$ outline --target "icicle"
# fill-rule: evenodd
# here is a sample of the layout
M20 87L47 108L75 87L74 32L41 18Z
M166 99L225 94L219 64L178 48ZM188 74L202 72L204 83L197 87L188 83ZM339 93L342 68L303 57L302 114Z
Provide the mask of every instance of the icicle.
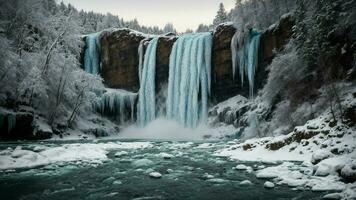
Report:
M133 121L133 115L135 107L134 108L136 97L137 99L137 94L122 90L116 89L107 89L107 92L103 94L100 98L100 100L96 102L93 106L95 110L104 115L117 117L120 123L126 122L125 121L125 116L126 110L124 109L130 109L131 115L131 121Z
M197 34L190 34L179 37L178 40L174 43L170 57L169 75L168 84L168 94L166 103L167 109L167 118L175 120L184 125L190 127L196 127L201 122L205 120L207 116L207 112L208 96L210 93L211 78L210 80L211 60L211 55L212 37L211 33L201 33ZM199 92L201 97L200 102L198 97Z
M99 32L100 33L95 33L87 35L86 38L86 47L84 57L84 70L89 73L93 74L97 74L101 71L100 52L100 37L99 37L101 33Z
M235 80L236 75L236 71L238 64L238 55L237 51L238 43L238 38L239 34L237 33L239 33L237 30L232 38L231 43L232 62L232 68L233 80Z
M16 124L16 114L11 113L7 115L8 125L8 132L9 134L11 130L15 128Z
M142 69L141 74L141 80L140 84L139 97L137 109L137 118L139 126L144 126L149 122L155 119L156 114L155 111L156 107L155 103L155 79L156 57L156 50L158 41L158 37L151 40L148 45L145 55Z
M255 30L251 30L247 38L245 38L243 33L240 35L237 31L231 41L232 60L233 64L232 69L233 76L235 79L237 68L239 68L239 72L242 86L244 83L244 78L246 75L248 80L249 86L249 93L251 98L253 98L254 90L254 79L256 70L258 66L258 54L261 34Z

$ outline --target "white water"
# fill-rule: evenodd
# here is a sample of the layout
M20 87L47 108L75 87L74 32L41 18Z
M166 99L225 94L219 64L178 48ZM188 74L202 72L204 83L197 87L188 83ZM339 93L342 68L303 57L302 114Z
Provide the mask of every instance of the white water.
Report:
M100 37L99 37L101 33L99 32L100 33L95 33L87 35L86 38L86 45L84 59L84 70L89 73L93 74L97 74L99 73L101 69L100 56Z
M140 84L139 97L137 107L137 122L139 126L144 126L148 123L155 119L156 115L155 110L156 110L155 93L155 83L156 61L156 53L157 43L159 38L158 37L151 40L148 45L145 55L142 70L143 71L139 70L140 76Z

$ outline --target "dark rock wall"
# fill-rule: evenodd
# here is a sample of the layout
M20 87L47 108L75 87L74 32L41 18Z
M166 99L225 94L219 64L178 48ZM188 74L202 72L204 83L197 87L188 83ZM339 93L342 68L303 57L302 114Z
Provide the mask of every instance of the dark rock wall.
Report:
M155 80L156 88L156 110L161 113L165 111L166 89L168 84L169 70L169 61L171 50L175 41L177 40L177 37L173 36L165 36L163 37L162 37L158 40L156 58L156 76Z
M144 39L144 36L138 34L128 29L119 29L115 31L104 31L101 36L101 56L102 68L101 75L104 79L104 83L107 87L114 88L118 88L127 90L137 92L139 88L138 65L139 65L138 52L138 48L141 40Z
M212 95L211 97L212 103L218 103L238 94L245 96L249 93L248 85L242 85L240 81L239 74L234 80L232 73L232 59L231 44L231 40L237 30L233 26L229 25L222 25L217 27L215 32L213 36L212 59L212 69L211 73L212 87Z

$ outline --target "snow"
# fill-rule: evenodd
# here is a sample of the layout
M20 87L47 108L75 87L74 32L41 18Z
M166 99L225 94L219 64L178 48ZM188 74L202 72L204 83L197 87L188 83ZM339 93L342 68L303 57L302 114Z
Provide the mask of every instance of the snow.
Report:
M267 188L274 188L275 187L274 183L267 181L264 183L264 187Z
M321 149L313 153L311 160L311 162L315 164L333 155L332 154L329 150L323 149Z
M342 197L340 193L332 193L330 194L325 195L324 194L323 199L341 199Z
M220 178L212 178L207 180L208 182L217 183L224 183L228 181Z
M88 143L84 144L78 143L70 144L66 144L61 146L53 147L49 146L42 151L38 152L30 150L24 150L20 145L14 149L8 149L0 151L0 170L23 168L32 168L37 166L41 166L55 163L66 162L70 162L79 161L87 163L99 163L99 164L108 159L107 155L109 150L118 149L129 149L148 148L152 146L149 142L110 142L106 143L100 143L94 144Z
M245 181L241 181L240 184L240 185L247 186L252 185L252 182L249 180L243 180Z
M240 164L236 166L235 169L238 170L246 170L247 168L247 166L242 164Z

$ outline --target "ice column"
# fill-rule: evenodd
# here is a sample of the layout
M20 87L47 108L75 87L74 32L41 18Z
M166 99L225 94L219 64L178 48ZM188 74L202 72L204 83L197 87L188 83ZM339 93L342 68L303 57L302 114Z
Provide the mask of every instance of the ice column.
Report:
M93 74L97 74L99 73L101 69L100 54L100 31L99 33L95 33L87 35L86 36L86 45L84 57L84 70L89 73Z
M244 84L244 78L246 75L249 85L249 89L250 97L253 97L254 91L254 83L255 73L258 66L258 54L261 34L257 30L252 29L246 39L242 33L242 37L237 31L232 39L231 43L232 59L233 66L232 67L233 77L235 78L237 70L239 71L241 82L241 84Z
M168 89L168 94L166 103L167 111L167 118L175 120L188 127L195 127L207 118L208 110L208 96L210 95L211 75L211 61L212 41L212 37L211 33L199 33L195 34L189 34L181 36L174 44L170 55Z
M155 119L156 114L155 111L156 107L155 96L155 82L156 60L156 50L158 41L158 37L152 39L149 43L145 53L142 69L139 70L140 82L140 87L137 108L137 121L139 126L144 126L151 121ZM143 47L141 47L140 51L143 51Z

